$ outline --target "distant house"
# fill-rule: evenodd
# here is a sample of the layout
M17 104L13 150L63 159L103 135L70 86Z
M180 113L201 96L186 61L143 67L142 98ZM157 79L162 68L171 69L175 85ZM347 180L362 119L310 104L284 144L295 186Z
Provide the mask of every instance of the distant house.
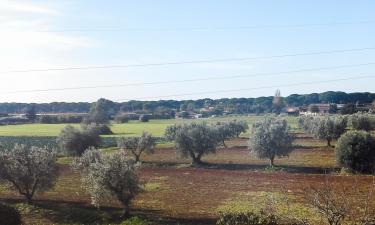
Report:
M300 115L310 115L325 114L330 114L331 104L310 104L308 108L301 112L300 111Z
M288 107L285 109L285 113L288 115L293 116L298 116L300 114L300 110L299 107Z
M177 113L176 112L175 118L178 119L183 119L181 118L190 119L195 119L202 118L202 114L195 113L193 112L182 111Z

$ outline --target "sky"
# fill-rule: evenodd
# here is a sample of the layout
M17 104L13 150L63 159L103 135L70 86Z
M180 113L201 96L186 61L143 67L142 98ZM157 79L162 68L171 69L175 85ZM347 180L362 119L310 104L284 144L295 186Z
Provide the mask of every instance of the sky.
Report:
M106 98L114 101L176 99L222 98L272 96L278 88L283 96L295 93L299 94L328 91L375 92L375 28L375 1L323 0L308 1L294 0L204 0L177 1L173 0L110 0L106 1L92 0L0 0L0 102L92 102L100 98ZM204 60L209 62L183 64L149 65L153 64ZM305 54L317 52L326 52L356 48L361 50L323 54ZM112 65L144 65L118 68L91 68ZM92 69L39 71L46 69L77 68L88 67ZM232 59L236 58L253 58L248 60L214 61L218 59ZM131 84L119 87L97 87L118 85ZM96 87L83 89L68 89L77 87ZM316 70L328 67L332 69ZM302 72L289 72L297 70Z

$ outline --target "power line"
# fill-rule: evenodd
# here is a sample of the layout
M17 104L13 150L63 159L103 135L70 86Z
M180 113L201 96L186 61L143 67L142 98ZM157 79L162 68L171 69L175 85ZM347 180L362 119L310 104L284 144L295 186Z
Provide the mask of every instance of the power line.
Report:
M162 81L152 82L145 82L121 84L108 85L86 86L70 87L54 88L44 89L22 90L5 92L1 92L1 94L29 93L36 92L45 92L56 91L75 90L90 89L103 88L112 88L117 87L136 86L151 85L164 84L181 83L203 81L218 80L243 78L250 77L267 76L287 74L294 73L306 72L319 71L339 69L357 67L366 66L375 64L375 62L371 62L369 63L344 65L325 67L311 68L295 70L277 72L259 73L244 75L225 76L219 77L210 77L193 79L177 80Z
M19 73L39 72L62 71L84 70L103 69L129 68L138 67L162 66L175 65L192 64L196 64L216 62L244 61L264 59L282 58L289 57L293 57L315 55L331 54L340 53L344 53L361 51L374 50L375 47L364 47L366 48L343 49L339 50L321 51L312 52L304 53L297 53L277 55L267 56L253 57L233 58L211 59L184 61L165 62L159 63L151 63L139 64L117 65L94 66L72 67L51 68L39 69L14 70L0 72L0 74Z
M374 74L373 76L359 76L336 79L317 81L306 82L294 83L282 85L275 85L258 87L239 89L222 90L214 91L197 92L193 93L176 94L170 95L152 96L136 98L140 100L142 99L159 98L179 97L184 96L208 94L227 93L234 92L246 91L264 89L274 88L289 87L303 85L307 85L325 83L339 82L343 81L356 80L370 78L375 78ZM133 99L117 99L112 101L126 101L135 100Z
M256 29L264 29L287 28L295 28L314 27L337 26L353 25L364 24L370 24L375 23L375 20L369 20L365 21L340 22L320 23L295 24L288 24L272 25L268 24L258 25L229 26L211 27L158 27L132 28L118 27L84 28L77 28L55 29L51 29L39 30L35 32L48 32L52 33L67 32L107 32L111 31L114 32L129 31L134 32L145 31L149 31L153 32L158 31L201 31L212 30L216 31L225 30L233 30Z

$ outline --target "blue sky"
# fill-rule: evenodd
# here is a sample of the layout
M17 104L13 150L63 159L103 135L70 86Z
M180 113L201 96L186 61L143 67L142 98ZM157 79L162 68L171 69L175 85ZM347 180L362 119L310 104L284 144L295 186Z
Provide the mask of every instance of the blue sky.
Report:
M371 65L342 69L285 74L279 75L180 83L62 91L23 93L8 93L13 91L84 86L90 86L192 79L266 73L313 68L370 63L375 63L375 50L319 55L225 62L114 69L17 73L3 73L7 71L52 68L137 64L208 59L255 57L371 47L375 47L375 29L374 1L302 1L196 0L183 1L161 0L105 1L63 0L36 1L0 0L0 102L13 102L94 101L101 97L114 100L129 99L143 99L156 100L166 95L178 95L188 93L193 95L169 97L169 99L183 99L268 96L274 94L276 87L221 93L193 94L203 92L214 92L218 90L249 89L266 86L279 86L282 94L321 92L329 90L353 92L360 91L375 92L373 78L332 83L323 83L311 85L285 86L294 83L338 79L359 76L372 76L375 65ZM317 26L283 27L285 25L338 23L351 21L354 24ZM240 27L242 26L261 26L253 29L214 29L220 27ZM374 21L369 23L354 23L360 21ZM187 29L183 28L207 28L201 30Z

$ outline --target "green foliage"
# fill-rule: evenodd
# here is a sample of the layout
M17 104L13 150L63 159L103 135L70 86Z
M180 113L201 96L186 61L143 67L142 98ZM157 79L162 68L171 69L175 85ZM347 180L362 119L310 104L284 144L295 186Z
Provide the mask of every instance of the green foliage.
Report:
M118 147L127 152L132 154L135 158L135 162L139 162L141 154L144 152L148 154L154 153L154 149L156 144L155 140L152 136L152 135L144 131L140 137L123 137L118 139Z
M64 115L43 115L39 116L39 123L50 124L70 123L81 123L84 117L83 115L79 115L71 114L72 115L66 114L62 114Z
M350 131L340 137L338 141L336 148L336 155L338 163L342 166L356 172L373 173L375 170L375 141L371 134L367 132L363 131Z
M368 131L373 130L375 127L375 116L371 114L367 113L363 113L359 112L360 113L356 113L350 116L351 126L352 124L353 129L357 130L361 130Z
M102 98L97 101L98 102L93 103L87 116L83 121L83 123L88 124L92 123L101 124L107 124L112 114L114 114L114 102Z
M16 144L20 144L28 146L34 146L42 148L53 149L57 147L56 142L56 137L42 136L43 137L31 136L0 136L0 146L1 146L6 149L10 149L13 148Z
M270 166L274 166L274 161L275 157L281 157L288 156L293 149L292 144L294 137L290 132L290 129L288 125L286 120L272 117L267 117L263 120L258 122L253 125L253 128L249 143L249 147L253 153L254 151L259 158L265 158L270 160Z
M219 225L279 225L277 216L276 216L263 211L258 214L259 213L249 212L222 212L219 214L219 218L216 224Z
M0 203L0 223L6 225L22 225L21 216L18 210L10 206L3 204Z
M119 114L115 116L114 119L116 123L128 123L130 119L129 118L127 115L123 114Z
M26 118L30 121L34 121L35 120L37 116L36 115L36 111L34 106L32 106L26 110L25 113Z
M185 158L190 157L194 164L201 164L201 156L211 153L215 153L217 147L221 140L219 139L217 130L214 126L210 126L205 123L192 123L188 124L177 126L174 134L174 141L177 149L181 156Z
M138 217L132 217L122 222L120 225L149 225L150 223L145 220L142 219Z
M72 126L69 125L62 129L60 134L57 138L57 143L60 149L61 150L65 152L69 155L77 156L82 154L85 150L91 147L98 147L100 144L101 139L99 134L97 130L95 129L89 129L81 131L82 130L77 129Z
M331 146L331 141L340 137L346 131L347 123L347 117L343 116L303 116L298 119L299 126L309 133L313 134L316 139L327 140L327 146Z
M348 103L350 104L345 104L343 108L342 108L340 112L342 113L340 114L347 115L353 114L357 112L358 112L356 105L352 103Z
M113 133L108 125L104 124L100 124L93 123L89 124L81 124L82 130L87 131L91 133L98 133L100 135L109 135L113 134Z
M142 122L149 122L150 118L150 116L145 114L139 116L139 121Z

